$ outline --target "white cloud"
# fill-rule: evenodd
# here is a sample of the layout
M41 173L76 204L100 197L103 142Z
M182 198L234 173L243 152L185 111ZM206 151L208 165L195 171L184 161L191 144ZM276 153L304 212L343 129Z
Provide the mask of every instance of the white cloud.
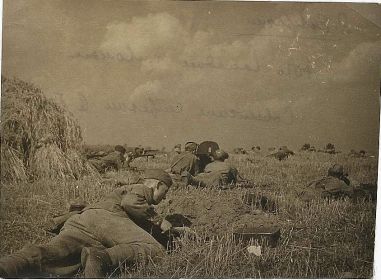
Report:
M157 14L150 14L145 17L134 17L130 22L126 23L125 22L111 23L108 25L104 40L100 47L101 51L115 55L119 53L125 56L139 59L154 58L162 56L172 52L176 53L178 49L178 44L182 45L186 38L187 34L178 19L166 13L159 13Z
M333 65L335 73L334 79L340 81L353 81L362 80L369 81L369 77L375 77L376 79L380 78L381 50L380 52L381 41L377 41L372 43L369 42L360 44L355 48L341 61Z
M232 40L229 36L223 40L211 30L197 30L193 32L189 31L179 19L167 13L160 13L156 14L150 14L144 17L135 17L128 22L109 23L104 40L100 47L100 51L115 55L120 54L125 57L141 60L141 70L159 72L172 71L180 65L187 67L206 67L226 69L239 69L253 71L260 71L272 76L289 64L296 64L302 68L316 72L326 67L325 58L326 47L322 46L311 40L299 40L299 36L303 35L303 30L296 32L292 26L297 25L299 31L301 19L298 14L280 18L265 24L262 29L248 36L239 36ZM304 29L304 35L310 34ZM309 75L308 70L304 74Z
M219 43L215 43L216 40L214 32L197 31L189 42L190 42L185 48L180 58L182 62L190 66L205 66L218 67L230 69L234 69L237 68L251 70L256 69L257 65L265 63L263 59L262 53L272 51L270 45L271 41L267 39L237 40L230 42L227 41Z
M162 90L162 86L160 82L161 81L155 80L153 81L147 81L146 83L142 84L135 88L134 92L132 94L129 98L130 101L134 103L138 103L149 99L156 98L160 96Z
M326 45L318 44L314 40L302 39L303 35L308 37L310 34L306 30L297 32L293 25L300 25L301 17L296 14L294 16L282 17L264 25L262 29L252 34L238 34L235 40L229 40L233 37L228 38L221 42L218 37L211 31L204 31L200 30L194 33L193 37L189 40L180 58L185 65L193 67L214 67L226 69L239 69L251 71L260 71L272 75L277 74L280 69L284 69L288 64L301 68L302 75L309 75L308 69L312 72L325 71L329 57L326 56L327 50ZM301 73L290 73L296 77Z

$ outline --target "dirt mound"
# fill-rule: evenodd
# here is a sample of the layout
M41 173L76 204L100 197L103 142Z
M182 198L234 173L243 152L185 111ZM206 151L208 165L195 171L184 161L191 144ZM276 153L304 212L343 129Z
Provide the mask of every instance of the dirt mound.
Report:
M244 202L242 194L233 190L220 191L214 190L179 189L168 195L169 200L162 205L158 205L158 211L165 215L181 214L188 218L192 224L191 227L196 231L200 233L205 233L209 235L221 235L227 233L231 233L236 229L244 225L257 226L269 226L277 224L277 215L267 213Z

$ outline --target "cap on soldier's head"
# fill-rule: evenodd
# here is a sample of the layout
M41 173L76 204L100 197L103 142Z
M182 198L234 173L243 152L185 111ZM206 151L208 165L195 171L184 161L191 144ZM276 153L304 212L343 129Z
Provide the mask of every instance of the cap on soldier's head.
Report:
M114 150L120 152L121 153L125 153L126 151L126 150L123 146L119 145L116 145L114 148Z
M335 164L329 168L328 171L328 175L331 176L343 176L344 174L344 169L342 165L338 164Z
M181 150L181 144L177 144L173 147L176 148L180 148Z
M221 149L217 149L214 154L213 157L216 160L224 160L228 158L229 157L228 153Z
M169 188L172 184L172 179L168 173L161 169L147 169L144 173L143 178L146 179L155 179L160 181L167 185Z
M193 142L187 142L185 145L185 150L188 151L195 151L197 148L197 143Z

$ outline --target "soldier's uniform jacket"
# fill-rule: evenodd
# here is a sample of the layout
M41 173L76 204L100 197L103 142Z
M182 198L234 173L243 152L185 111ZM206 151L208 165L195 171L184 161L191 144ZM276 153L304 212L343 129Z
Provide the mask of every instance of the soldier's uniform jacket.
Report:
M231 169L231 167L228 163L220 161L214 161L210 163L205 167L205 168L204 172L207 173L217 172L225 174L229 173Z
M237 181L238 172L236 168L231 167L228 163L221 161L216 161L209 163L205 168L204 172L200 173L196 176L192 177L193 184L203 186L216 186L229 184L234 183Z
M328 176L312 182L308 185L309 187L321 192L321 196L324 197L332 196L333 197L344 195L350 196L351 195L353 191L353 187L338 178L332 176ZM349 180L347 180L348 182L349 184Z
M143 184L133 184L120 187L116 189L110 194L100 201L89 206L85 208L82 212L91 209L101 209L109 211L117 214L121 216L125 217L126 215L133 220L136 221L146 220L154 222L159 222L160 217L158 216L153 207L154 202L153 199L153 189L149 188Z
M197 156L196 156L192 153L188 151L183 152L183 153L176 155L172 161L171 167L171 171L170 172L174 174L180 174L184 171L188 171L191 175L196 175L199 171L199 162Z
M81 252L84 247L92 247L103 248L110 257L112 266L116 266L120 263L127 260L133 262L152 259L164 255L164 247L150 233L155 217L158 225L160 219L153 209L153 190L142 184L134 184L120 187L100 201L89 206L68 218L58 235L51 239L47 244L39 245L32 244L25 246L22 250L0 259L0 270L6 273L8 278L18 278L26 273L34 271L48 273L55 275L72 275L82 264L78 263Z
M353 199L364 199L362 198L370 199L376 202L377 196L377 186L370 184L362 184L353 179L354 178L349 179L344 176L340 179L332 176L328 176L311 182L306 189L296 194L303 200L309 201L319 196L323 198L332 198L349 197Z
M222 176L223 183L228 183L235 182L237 179L238 173L237 169L232 167L231 165L224 161L225 162L219 161L214 161L210 163L205 167L205 173L220 174L221 178Z
M100 172L104 172L108 169L112 168L118 170L120 170L122 167L125 159L121 153L117 151L114 151L101 158L91 159L88 161Z

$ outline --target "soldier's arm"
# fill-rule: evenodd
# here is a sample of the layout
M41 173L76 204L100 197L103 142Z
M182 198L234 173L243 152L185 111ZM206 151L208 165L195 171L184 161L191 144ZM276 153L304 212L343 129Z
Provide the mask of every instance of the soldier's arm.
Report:
M134 191L134 189L129 187L125 187L126 190L122 191L121 194L122 199L121 200L121 205L125 212L134 220L138 222L146 221L156 223L160 223L162 219L159 216L154 209L153 206L148 204L145 197L141 191Z
M197 157L195 160L194 167L195 171L195 175L199 174L201 172L200 167L200 161Z

